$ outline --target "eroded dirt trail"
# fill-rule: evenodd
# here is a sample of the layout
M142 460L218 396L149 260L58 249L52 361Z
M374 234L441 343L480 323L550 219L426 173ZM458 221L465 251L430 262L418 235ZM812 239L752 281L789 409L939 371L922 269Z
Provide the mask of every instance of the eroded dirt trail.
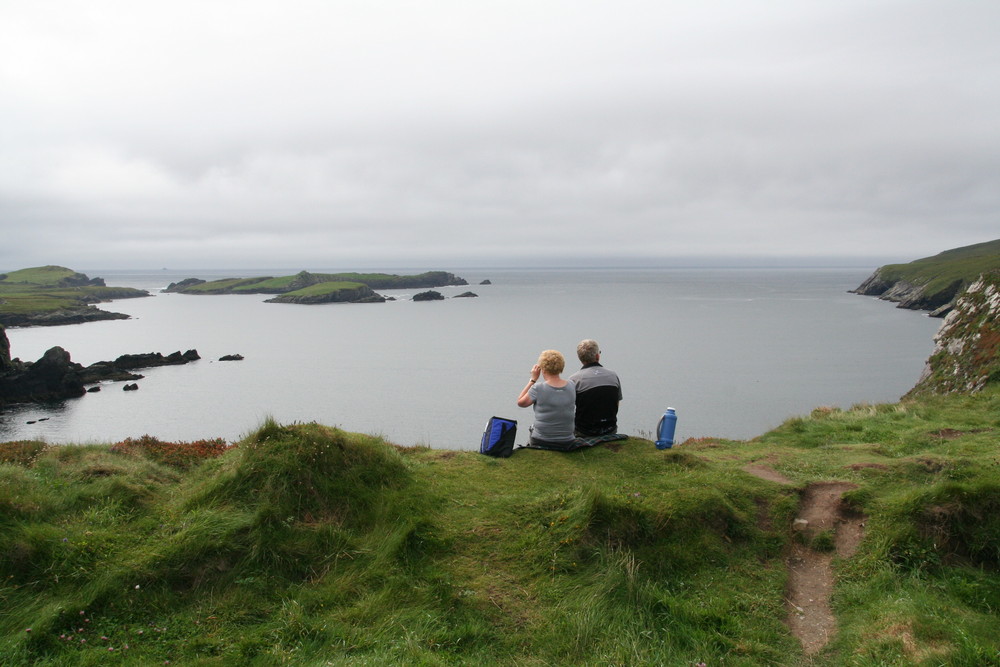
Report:
M854 554L863 535L864 518L845 512L841 498L845 492L856 487L847 483L832 482L809 485L801 495L799 511L794 528L801 533L801 539L794 540L786 561L789 569L788 587L786 591L787 623L791 631L800 641L806 655L813 655L823 648L836 633L836 620L829 604L834 582L832 563L834 555L846 558ZM748 466L743 470L769 481L784 484L793 483L766 466ZM812 546L823 533L832 538L833 551L820 551Z

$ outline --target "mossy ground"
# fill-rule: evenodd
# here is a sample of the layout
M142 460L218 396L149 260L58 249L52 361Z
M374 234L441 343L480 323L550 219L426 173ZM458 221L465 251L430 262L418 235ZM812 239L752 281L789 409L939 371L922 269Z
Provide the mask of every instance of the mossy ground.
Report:
M379 439L314 424L278 425L271 420L228 450L187 447L194 459L179 465L156 448L5 443L0 452L0 665L174 664L437 665L697 665L979 665L1000 663L1000 449L1000 392L993 388L977 396L930 397L898 404L817 410L751 441L696 440L662 452L639 437L569 454L522 449L503 461L468 452L395 447ZM835 560L837 579L833 600L840 631L822 653L807 660L785 624L786 557L800 490L816 481L847 481L857 486L846 500L868 516L865 538L854 557ZM748 465L766 465L793 480L792 486L767 482L743 471Z

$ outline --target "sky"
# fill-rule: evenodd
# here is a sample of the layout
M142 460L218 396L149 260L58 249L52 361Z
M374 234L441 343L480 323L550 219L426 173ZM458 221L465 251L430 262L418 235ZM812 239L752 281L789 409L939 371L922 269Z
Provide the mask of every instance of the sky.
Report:
M883 263L905 261L1000 237L1000 6L995 0L604 0L170 0L0 0L0 271L54 263L73 268L192 268L287 267L340 270L395 265L446 269L471 266L689 265L705 262Z

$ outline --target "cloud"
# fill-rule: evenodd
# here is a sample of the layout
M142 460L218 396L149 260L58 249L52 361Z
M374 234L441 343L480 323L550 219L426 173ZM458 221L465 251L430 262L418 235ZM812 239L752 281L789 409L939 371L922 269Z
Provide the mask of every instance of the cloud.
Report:
M1000 8L989 3L879 2L567 2L365 2L181 1L164 5L98 0L88 2L9 3L0 10L0 124L7 129L0 151L0 210L5 238L0 265L136 263L210 265L458 262L488 258L632 257L834 255L910 258L994 238L1000 193L1000 138L994 130L999 111L1000 48L992 34Z

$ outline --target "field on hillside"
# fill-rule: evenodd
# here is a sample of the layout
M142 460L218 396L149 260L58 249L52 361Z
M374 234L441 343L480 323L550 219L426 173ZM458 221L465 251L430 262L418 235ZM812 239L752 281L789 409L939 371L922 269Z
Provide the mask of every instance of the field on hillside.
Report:
M279 425L269 420L240 442L162 443L149 436L111 445L47 447L42 443L4 443L0 455L0 665L216 664L797 665L983 665L1000 663L1000 451L1000 392L992 389L976 397L933 397L894 405L860 406L848 411L818 409L752 441L697 440L663 451L638 438L568 454L524 449L501 461L468 452L408 448L314 424ZM810 613L793 603L796 564L804 558L826 559L831 571L832 636L809 644L795 620ZM820 488L837 488L840 518L828 526L801 527L802 500ZM852 554L840 555L836 544L850 516L860 532Z

